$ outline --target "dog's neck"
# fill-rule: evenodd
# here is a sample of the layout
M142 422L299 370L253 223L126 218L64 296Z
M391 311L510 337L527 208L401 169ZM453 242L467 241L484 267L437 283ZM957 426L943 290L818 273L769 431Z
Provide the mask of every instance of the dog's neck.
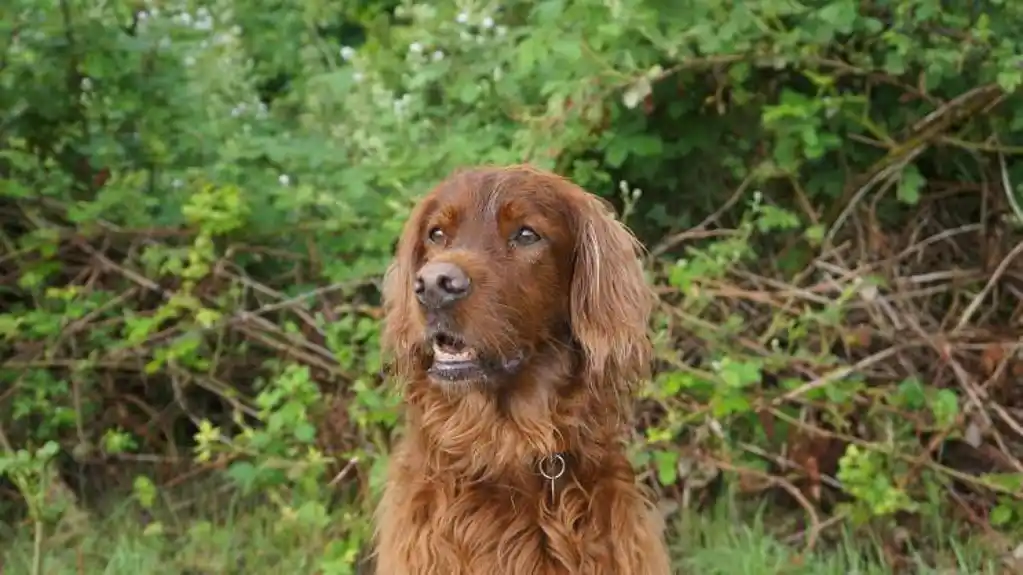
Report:
M565 357L559 364L553 362L529 369L500 390L472 388L454 390L437 385L423 374L411 380L406 396L408 413L406 433L418 443L428 472L455 474L478 479L538 474L538 465L555 455L560 455L572 466L597 464L603 453L615 449L620 426L615 406L602 404L601 399L575 367L575 361Z

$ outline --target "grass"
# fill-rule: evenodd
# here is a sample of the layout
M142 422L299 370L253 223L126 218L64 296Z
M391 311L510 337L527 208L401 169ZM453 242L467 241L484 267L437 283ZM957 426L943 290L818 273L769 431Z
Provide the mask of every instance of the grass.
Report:
M681 566L681 572L704 575L880 575L897 572L885 561L880 542L855 538L848 532L836 532L836 540L820 544L810 556L802 557L799 549L781 542L772 535L762 514L746 515L744 520L731 507L706 516L691 517L684 521L673 550ZM925 553L908 552L898 572L934 575L993 575L1000 572L996 558L979 545L971 545L949 538L932 538Z
M319 563L326 550L343 540L344 517L323 518L318 526L287 521L270 506L223 498L208 490L192 501L188 517L171 506L160 513L160 523L146 522L136 505L122 502L113 506L99 523L98 532L77 538L73 544L51 539L45 551L44 575L204 575L242 573L249 575L309 574L340 575L348 571L325 568ZM808 557L800 557L800 551L772 537L763 513L742 513L733 505L722 505L712 511L681 518L671 542L679 572L706 575L879 575L895 572L881 560L880 545L844 536L825 544ZM930 543L927 556L942 558L937 566L911 554L908 572L939 575L963 574L982 575L999 573L996 561L976 548L943 538ZM33 549L30 529L18 529L0 542L0 575L30 575Z

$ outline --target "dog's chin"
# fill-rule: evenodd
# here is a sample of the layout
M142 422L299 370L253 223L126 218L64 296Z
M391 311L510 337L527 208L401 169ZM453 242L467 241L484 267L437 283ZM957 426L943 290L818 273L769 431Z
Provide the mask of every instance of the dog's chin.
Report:
M444 385L463 384L482 384L492 379L491 375L481 366L476 362L460 362L434 361L428 369L427 374L433 382Z
M456 336L444 333L439 333L430 338L429 347L430 352L426 373L433 382L444 385L493 384L517 373L523 364L524 355L520 353L511 353L511 359L499 359L490 356L467 344Z

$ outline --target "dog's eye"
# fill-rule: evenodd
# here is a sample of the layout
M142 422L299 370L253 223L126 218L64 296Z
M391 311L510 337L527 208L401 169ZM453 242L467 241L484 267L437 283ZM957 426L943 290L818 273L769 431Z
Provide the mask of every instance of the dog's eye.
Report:
M427 236L428 240L432 243L438 244L443 243L445 238L445 234L443 230L439 227L434 227L429 230Z
M534 230L527 226L523 226L516 231L511 238L511 242L516 245L523 246L534 244L541 239L540 235Z

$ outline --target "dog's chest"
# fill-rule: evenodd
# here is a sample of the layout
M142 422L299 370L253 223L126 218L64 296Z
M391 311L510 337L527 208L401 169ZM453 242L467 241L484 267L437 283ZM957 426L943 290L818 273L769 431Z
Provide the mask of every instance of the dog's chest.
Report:
M609 546L600 544L606 533L591 514L585 490L576 485L556 484L553 498L549 481L539 479L529 485L514 487L493 484L453 485L424 485L413 494L410 508L414 511L408 526L415 531L419 547L428 553L439 572L469 575L563 575L592 572L586 565L605 564Z

